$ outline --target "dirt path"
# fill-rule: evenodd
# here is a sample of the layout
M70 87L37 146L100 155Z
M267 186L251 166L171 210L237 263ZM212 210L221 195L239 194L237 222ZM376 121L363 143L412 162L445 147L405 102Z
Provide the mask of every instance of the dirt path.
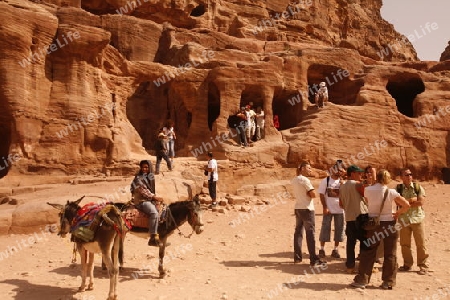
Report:
M292 199L253 209L254 213L242 213L232 210L224 215L205 210L204 217L206 224L204 233L187 239L175 234L169 238L170 245L167 249L165 266L170 271L166 279L157 279L157 249L146 246L146 239L131 235L126 236L125 270L119 276L119 299L135 300L154 299L278 299L378 299L445 299L450 292L450 242L449 234L450 186L424 183L429 202L426 208L428 245L433 273L422 277L415 272L399 273L397 287L391 291L384 291L378 288L381 283L381 273L375 273L372 278L372 285L365 290L354 289L348 286L354 276L344 273L344 259L334 260L327 258L328 264L325 269L310 269L308 259L298 266L292 263L293 250L292 241L294 227L293 204ZM71 264L72 246L68 238L62 239L45 231L39 230L34 235L18 235L0 236L0 292L2 300L32 300L69 299L97 300L106 298L109 285L106 273L100 269L100 257L96 258L95 277L95 290L76 294L80 281L79 256L76 264ZM62 186L60 190L52 190L51 195L73 193ZM321 226L321 215L316 216L316 240ZM94 185L87 190L95 190L106 188L101 185ZM184 225L181 229L185 234L190 232L189 225ZM316 211L321 212L321 206L316 201ZM345 249L342 244L340 254L345 257ZM331 250L331 244L327 244L327 255ZM399 249L399 264L403 263ZM306 244L303 248L305 254Z

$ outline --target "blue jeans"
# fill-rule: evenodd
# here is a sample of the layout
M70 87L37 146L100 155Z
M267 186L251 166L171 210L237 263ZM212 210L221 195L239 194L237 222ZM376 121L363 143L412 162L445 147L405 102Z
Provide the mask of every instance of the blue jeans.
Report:
M149 233L152 234L156 234L158 229L159 215L155 205L150 201L146 201L139 203L136 207L143 212L149 216Z
M296 225L294 235L294 259L298 259L302 258L302 249L301 251L303 236L303 228L305 229L307 246L310 257L311 264L312 263L320 259L318 257L316 254L315 241L315 211L311 211L307 209L295 209Z
M343 213L341 214L327 214L323 216L322 225L319 237L319 241L322 242L330 242L331 232L331 224L333 217L334 219L334 226L335 230L334 235L334 242L343 242L344 232L344 215Z
M174 139L168 139L167 144L168 153L168 157L173 158L175 157L174 142L175 142Z

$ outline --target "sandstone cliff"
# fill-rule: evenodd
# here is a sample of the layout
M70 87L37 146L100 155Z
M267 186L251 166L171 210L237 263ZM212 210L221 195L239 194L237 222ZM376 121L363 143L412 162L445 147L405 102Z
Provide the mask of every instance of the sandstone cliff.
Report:
M450 42L449 42L446 48L441 55L440 60L441 61L450 60Z
M157 130L170 118L176 122L178 156L200 155L211 148L222 158L251 165L251 170L293 165L300 159L310 159L316 168L325 168L336 159L348 159L361 165L371 164L396 170L408 163L424 177L436 176L441 168L450 164L449 105L450 94L449 65L418 62L415 50L380 15L381 0L363 1L328 0L324 1L215 1L119 0L97 1L63 0L41 1L9 0L0 3L0 14L5 25L0 28L0 65L2 77L0 91L1 178L8 172L46 174L88 174L108 171L115 174L131 174L135 169L135 160L151 154ZM266 138L243 151L235 142L225 138L228 117L250 101L264 108L266 115ZM322 111L311 106L313 88L321 81L327 81L331 103ZM281 130L274 129L272 119L275 114L280 116ZM234 180L231 170L223 179ZM387 147L377 147L384 140Z

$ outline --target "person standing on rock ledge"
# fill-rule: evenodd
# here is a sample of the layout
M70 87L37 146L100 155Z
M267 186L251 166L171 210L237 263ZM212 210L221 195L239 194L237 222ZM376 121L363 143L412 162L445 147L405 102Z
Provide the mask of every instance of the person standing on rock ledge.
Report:
M161 131L158 135L158 138L155 144L156 158L157 156L156 164L156 168L155 175L158 175L160 170L160 165L163 158L166 161L169 171L172 171L172 164L168 156L168 151L167 147L166 136L162 131L162 128Z
M313 266L326 264L326 262L321 260L316 253L315 240L315 214L313 198L316 196L312 182L305 176L310 176L312 170L310 164L304 160L297 168L297 176L290 181L292 182L294 195L296 199L295 210L296 223L294 235L294 263L298 263L302 261L302 249L301 251L303 236L303 228L305 228L307 245L310 258L310 265Z
M208 188L210 196L212 200L211 208L217 207L217 204L216 197L217 199L216 190L218 178L218 167L216 159L213 158L213 154L212 152L208 152L209 161L204 170L207 171L208 181Z
M175 141L176 137L174 129L174 123L173 121L169 119L166 123L166 127L163 127L163 133L167 136L166 140L168 153L168 158L169 156L172 165L172 167L174 163L175 151Z
M315 94L315 104L316 104L318 108L323 108L328 102L328 90L325 82L321 82L319 85L319 89L318 90Z

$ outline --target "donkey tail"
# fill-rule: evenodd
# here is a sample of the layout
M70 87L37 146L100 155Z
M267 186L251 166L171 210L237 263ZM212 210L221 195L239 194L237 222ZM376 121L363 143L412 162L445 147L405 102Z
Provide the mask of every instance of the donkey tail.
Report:
M123 268L123 264L124 248L124 237L121 237L120 240L119 245L118 258L121 270Z

